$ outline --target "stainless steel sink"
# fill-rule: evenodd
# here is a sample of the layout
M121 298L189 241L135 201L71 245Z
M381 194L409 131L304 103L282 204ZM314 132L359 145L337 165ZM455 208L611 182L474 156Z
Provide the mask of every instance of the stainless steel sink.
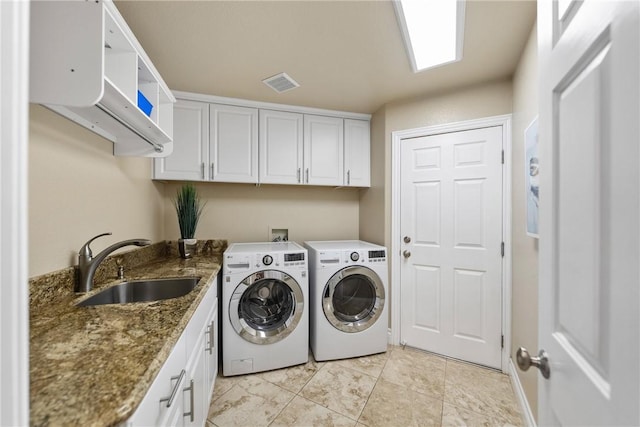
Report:
M190 292L195 288L201 277L181 277L179 278L155 279L124 282L120 284L106 289L77 304L77 306L91 306L109 304L117 304L155 301L175 298L183 296Z

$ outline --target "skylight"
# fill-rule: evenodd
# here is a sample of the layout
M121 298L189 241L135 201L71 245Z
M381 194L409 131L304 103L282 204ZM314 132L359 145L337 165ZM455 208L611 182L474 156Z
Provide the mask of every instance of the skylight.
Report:
M418 72L426 69L461 60L462 56L465 5L464 0L394 0L394 5L407 50L414 72Z

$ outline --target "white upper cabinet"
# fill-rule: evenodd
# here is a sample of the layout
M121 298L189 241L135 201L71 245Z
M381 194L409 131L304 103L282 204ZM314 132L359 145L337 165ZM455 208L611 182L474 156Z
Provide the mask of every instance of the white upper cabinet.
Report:
M206 171L204 165L208 164L209 138L209 104L195 101L178 100L174 106L174 151L169 157L154 159L154 179L195 181L204 180Z
M173 146L173 109L174 97L111 0L96 1L31 1L30 29L30 102L41 104L113 142L115 155L161 157L171 154Z
M259 140L260 152L260 183L279 184L297 184L302 183L303 157L303 114L269 110L260 110L260 136Z
M153 179L227 182L261 184L274 184L366 187L370 186L370 135L368 115L257 102L181 92L175 92L179 99L175 107L174 139L175 143L173 154L167 158L154 160Z
M209 111L210 116L209 125L209 137L210 175L213 181L249 183L258 183L258 109L254 108L211 104Z
M344 147L344 159L345 163L344 168L344 185L356 187L370 187L370 122L363 120L344 119L344 132L345 136Z
M343 186L344 148L344 121L340 118L310 115L304 115L304 180L305 184Z
M172 155L165 158L154 159L154 179L171 180L208 181L258 183L258 132L258 109L214 104L179 99L175 106L174 139L175 143Z

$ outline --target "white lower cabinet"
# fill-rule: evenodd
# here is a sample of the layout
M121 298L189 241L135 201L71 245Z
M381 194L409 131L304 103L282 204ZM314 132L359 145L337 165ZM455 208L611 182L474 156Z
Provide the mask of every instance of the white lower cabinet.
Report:
M205 426L206 419L217 373L218 358L217 339L217 283L213 283L210 287L142 401L131 418L124 424L129 427L138 426Z

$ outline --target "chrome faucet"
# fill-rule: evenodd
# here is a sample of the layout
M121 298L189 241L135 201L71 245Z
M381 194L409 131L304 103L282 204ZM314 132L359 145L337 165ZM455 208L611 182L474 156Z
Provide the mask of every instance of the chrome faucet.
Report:
M146 239L133 239L121 241L113 244L102 251L94 258L91 250L89 246L91 242L100 237L108 235L113 235L110 231L94 237L85 243L81 248L79 252L78 261L79 275L75 287L74 292L88 292L92 290L94 276L97 268L108 255L114 251L125 246L133 245L138 246L146 246L151 244L151 241Z

